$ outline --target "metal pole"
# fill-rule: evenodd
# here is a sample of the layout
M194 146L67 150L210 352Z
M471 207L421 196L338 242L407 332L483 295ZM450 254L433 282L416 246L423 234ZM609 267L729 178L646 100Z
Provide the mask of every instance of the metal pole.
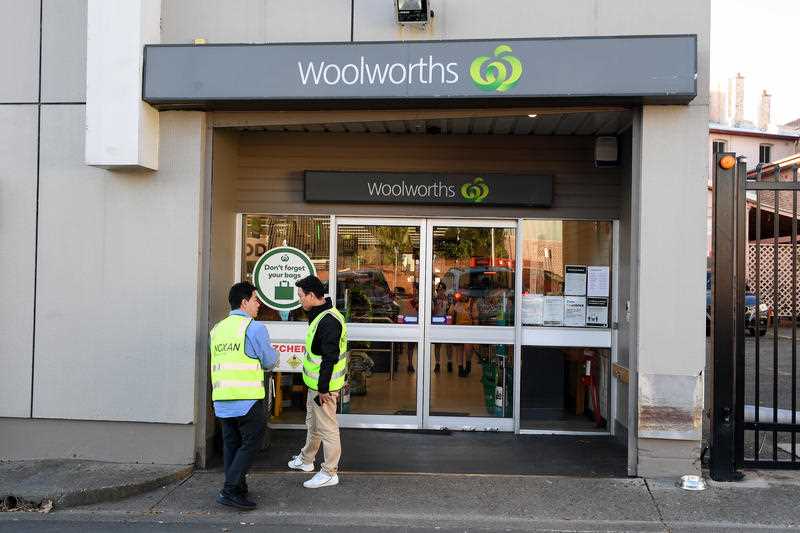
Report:
M737 162L735 207L737 215L736 222L736 239L735 253L736 261L735 272L736 276L735 289L736 308L735 325L735 411L734 432L735 462L736 468L742 468L744 464L744 416L745 382L745 341L744 337L745 325L745 298L747 274L746 263L746 253L748 246L749 207L747 206L746 195L747 162L745 157L740 157Z
M735 444L735 356L735 325L736 319L735 276L737 227L735 222L737 193L735 176L736 164L725 170L720 165L721 159L736 156L731 153L719 153L715 155L714 176L713 234L714 250L714 265L712 310L713 326L713 405L711 427L711 454L710 471L712 479L719 481L732 481L741 479L741 474L736 469Z

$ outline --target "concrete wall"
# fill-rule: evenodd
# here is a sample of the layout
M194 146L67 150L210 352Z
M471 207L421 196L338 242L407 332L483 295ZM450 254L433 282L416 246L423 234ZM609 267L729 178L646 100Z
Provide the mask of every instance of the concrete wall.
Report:
M33 315L35 260L38 111L37 105L0 105L0 273L0 292L3 296L3 304L0 308L0 334L5 339L0 356L0 416L13 417L29 417L31 407L31 385L33 354Z
M200 221L200 202L203 190L204 114L181 112L163 113L162 149L167 162L159 172L114 172L88 167L83 162L84 106L48 106L42 114L39 240L39 266L37 272L36 360L34 379L34 417L75 419L188 423L193 422L195 349Z
M218 0L162 0L162 43L191 43L196 38L205 38L208 43L324 42L350 41L351 0L295 0L288 2L281 0L229 0L222 2Z
M701 431L705 358L704 313L705 262L706 172L706 143L707 105L699 102L687 107L645 107L642 112L641 169L636 216L640 219L638 266L639 287L634 310L639 325L637 346L639 379L638 403L639 475L654 476L699 471L699 444Z
M0 292L3 296L3 305L0 311L0 333L6 341L0 351L0 417L29 417L31 408L31 390L33 351L33 317L37 196L37 147L39 107L39 49L41 9L40 2L25 0L0 0L0 72L4 73L0 87L0 271L4 274L0 279Z
M42 100L49 103L60 102L84 103L86 93L86 54L87 0L43 0L42 15Z
M0 459L76 457L110 460L188 463L194 460L194 382L197 338L208 333L196 324L198 313L201 202L204 194L205 115L201 113L164 113L161 144L170 160L159 173L103 171L84 165L86 32L87 0L0 1L0 43L0 66L6 74L0 90L0 264L4 302L0 331L7 340L0 354L4 370L0 375Z

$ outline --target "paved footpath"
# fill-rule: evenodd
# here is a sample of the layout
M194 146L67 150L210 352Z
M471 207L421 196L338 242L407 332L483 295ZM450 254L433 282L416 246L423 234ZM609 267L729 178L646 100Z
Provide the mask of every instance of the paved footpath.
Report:
M160 531L312 531L324 526L329 532L387 532L420 530L445 531L782 531L800 528L800 473L749 472L744 482L729 484L710 483L706 492L687 492L676 487L674 480L614 479L539 476L368 474L342 473L339 487L315 490L304 489L301 484L309 474L257 472L249 477L250 492L260 507L252 512L238 512L213 503L221 481L221 472L196 472L189 477L141 495L122 500L60 510L49 513L0 513L0 531Z

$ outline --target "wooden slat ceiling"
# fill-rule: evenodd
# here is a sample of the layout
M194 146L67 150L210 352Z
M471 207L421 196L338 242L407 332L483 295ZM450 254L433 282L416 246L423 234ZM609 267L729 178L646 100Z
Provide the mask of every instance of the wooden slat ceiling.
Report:
M589 112L544 114L532 118L526 115L510 116L462 118L443 118L310 124L275 125L261 126L246 126L237 128L242 130L261 131L356 133L432 134L519 135L615 135L630 126L632 119L632 111L609 111Z

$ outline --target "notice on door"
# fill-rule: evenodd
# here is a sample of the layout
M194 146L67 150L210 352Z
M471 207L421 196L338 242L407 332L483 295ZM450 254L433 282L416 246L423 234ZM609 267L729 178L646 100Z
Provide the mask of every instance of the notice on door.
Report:
M560 296L544 296L543 324L546 326L562 326L564 318L564 297Z
M294 282L310 275L316 275L316 271L309 257L299 249L287 246L281 246L266 251L259 259L256 264L253 275L258 297L266 306L276 310L292 310L300 307L300 302Z
M522 294L522 319L523 325L535 325L539 326L543 325L544 317L544 295L538 294Z
M564 299L564 325L574 327L586 327L586 309L587 307L586 298L581 296L566 296Z
M586 305L586 326L597 327L608 327L608 298L588 298Z
M565 267L565 281L564 294L571 296L586 296L587 270L587 266L567 265Z
M609 267L601 266L588 266L587 296L592 297L609 297L609 283L610 271Z

